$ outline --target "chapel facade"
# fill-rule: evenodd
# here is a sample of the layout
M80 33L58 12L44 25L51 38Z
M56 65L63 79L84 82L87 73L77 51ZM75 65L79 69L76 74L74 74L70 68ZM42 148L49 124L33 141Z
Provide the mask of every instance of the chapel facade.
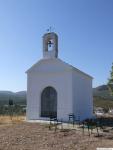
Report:
M43 58L41 59L29 69L27 71L27 120L47 120L51 117L54 117L58 119L62 119L64 121L68 121L69 114L72 113L81 120L88 118L91 118L93 114L93 106L92 85L92 77L89 75L70 65L58 58L58 37L56 33L52 32L43 35Z

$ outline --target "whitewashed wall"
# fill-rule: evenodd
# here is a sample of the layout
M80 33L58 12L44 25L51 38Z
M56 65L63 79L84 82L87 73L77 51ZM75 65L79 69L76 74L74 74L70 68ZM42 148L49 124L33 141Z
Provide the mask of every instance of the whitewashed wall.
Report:
M68 115L70 112L71 114L73 109L72 102L72 73L69 71L64 70L65 66L62 70L61 67L63 66L56 65L49 65L47 62L45 65L41 65L38 69L38 71L37 73L37 69L35 69L28 73L28 77L27 82L28 80L27 95L27 118L28 120L33 119L45 119L40 117L41 111L41 94L44 88L51 86L55 88L57 92L57 115L58 119L63 119L64 121L68 120ZM52 63L54 64L54 62ZM53 66L55 67L52 67Z
M80 115L80 120L87 118L92 117L93 106L92 93L92 78L83 73L82 72L75 69L71 66L63 62L59 59L44 59L35 64L31 69L27 71L27 118L28 120L39 119L48 119L46 118L42 118L40 117L41 111L41 94L44 88L51 86L56 89L57 93L57 115L58 119L63 119L64 121L68 121L68 114L71 113L75 113L76 116Z
M73 70L73 83L72 81L73 85L73 110L76 117L80 116L80 118L81 120L92 117L93 115L93 102L92 87L92 78L89 77L75 70Z

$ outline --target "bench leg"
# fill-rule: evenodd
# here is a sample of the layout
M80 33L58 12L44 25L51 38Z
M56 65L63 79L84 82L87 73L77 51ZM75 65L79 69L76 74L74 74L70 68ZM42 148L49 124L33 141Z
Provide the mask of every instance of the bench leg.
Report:
M55 125L55 133L57 129L57 125Z
M97 133L99 138L99 135L98 126L96 127L97 129Z
M88 126L88 131L90 137L90 133L89 124Z
M83 135L84 133L84 123L83 125Z

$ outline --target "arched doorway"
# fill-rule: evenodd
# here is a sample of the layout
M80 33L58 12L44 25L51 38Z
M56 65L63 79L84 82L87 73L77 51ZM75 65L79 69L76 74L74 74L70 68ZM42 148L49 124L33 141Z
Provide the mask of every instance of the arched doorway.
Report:
M57 117L57 94L56 90L52 87L47 87L42 91L41 98L41 117Z

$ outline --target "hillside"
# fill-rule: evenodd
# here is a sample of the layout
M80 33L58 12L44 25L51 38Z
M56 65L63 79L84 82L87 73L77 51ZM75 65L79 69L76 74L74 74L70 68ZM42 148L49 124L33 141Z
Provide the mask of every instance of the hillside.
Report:
M113 95L112 97L108 89L107 85L102 85L100 86L99 86L95 88L93 88L93 96L99 97L103 98L107 100L108 99L109 100L113 100Z
M111 96L109 90L108 92L108 88L107 85L103 85L99 86L95 88L93 88L94 105L95 106L97 106L106 108L110 108L112 107L113 109L113 96ZM20 91L15 93L10 91L0 91L0 105L8 104L10 98L11 99L13 100L15 104L24 105L26 105L26 91Z
M98 107L102 107L106 109L113 108L113 95L112 97L108 89L107 85L102 85L100 86L99 86L95 88L93 88L93 92L94 102L94 106Z
M93 100L94 99L93 103L94 101L94 106L97 107L101 107L108 110L109 108L113 108L113 100L109 99L111 100L107 99L105 99L101 97L97 96L94 96Z
M26 103L26 91L22 91L14 93L15 92L7 91L0 91L0 105L7 105L9 101L9 99L13 100L15 104L25 105Z

